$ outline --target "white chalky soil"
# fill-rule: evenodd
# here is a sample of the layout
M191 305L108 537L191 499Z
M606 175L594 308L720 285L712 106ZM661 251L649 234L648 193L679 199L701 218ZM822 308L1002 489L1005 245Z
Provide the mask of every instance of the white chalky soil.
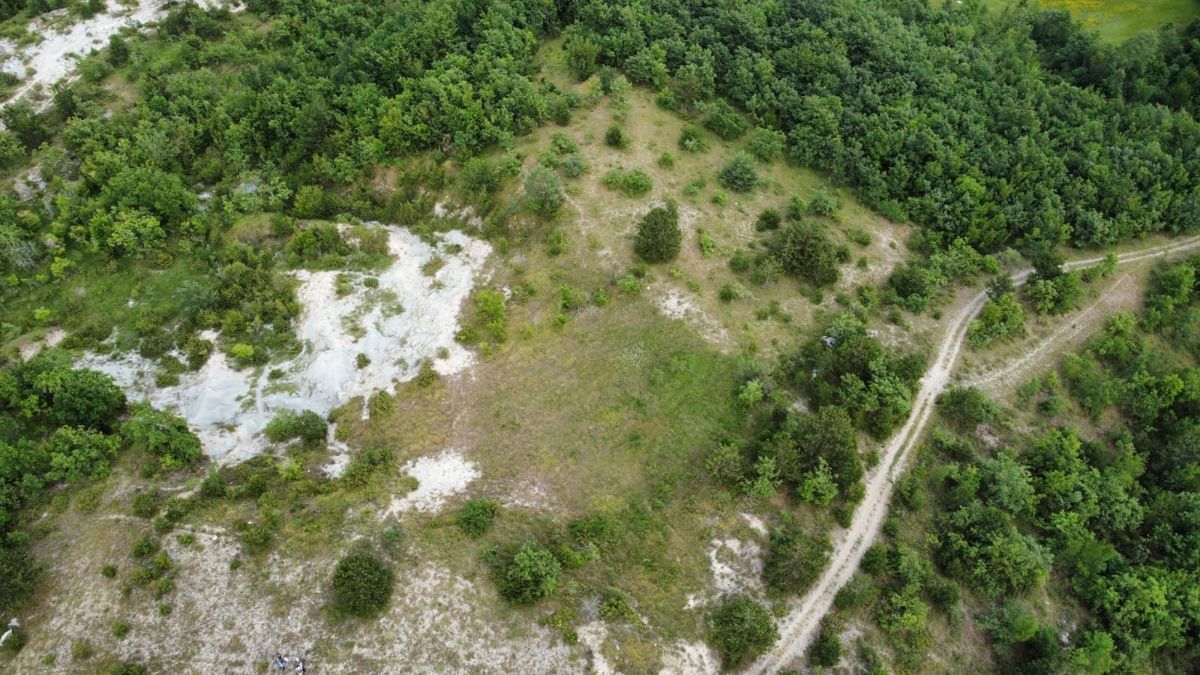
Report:
M295 333L305 348L295 358L256 369L237 369L224 354L216 351L199 371L182 375L178 385L161 388L154 384L155 364L135 354L86 355L76 365L108 373L133 400L146 399L157 407L173 411L185 418L200 438L207 456L220 461L239 461L260 453L268 443L261 433L269 421L281 411L312 410L323 416L357 396L365 399L378 390L394 393L396 383L413 379L424 360L430 360L441 375L459 373L471 364L474 356L455 341L460 312L491 249L488 244L457 231L446 233L432 246L402 227L386 226L393 263L378 275L348 271L354 291L340 298L336 291L338 271L298 271L297 298L304 307ZM445 262L432 277L425 275L421 268L436 255ZM370 289L362 282L373 275L379 286ZM355 362L360 353L370 361L360 369ZM334 462L332 472L345 467L345 462ZM269 372L279 370L284 376L270 379Z

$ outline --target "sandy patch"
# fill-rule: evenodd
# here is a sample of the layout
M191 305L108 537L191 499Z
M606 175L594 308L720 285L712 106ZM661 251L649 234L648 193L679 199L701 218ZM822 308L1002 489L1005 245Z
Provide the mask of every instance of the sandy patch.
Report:
M286 552L274 553L262 564L231 571L229 561L243 553L237 539L196 529L196 544L182 547L173 536L162 541L177 567L176 589L162 598L173 610L162 616L148 589L136 588L128 601L120 597L120 580L106 581L97 572L99 564L110 561L128 567L126 523L108 521L98 526L110 529L113 543L98 559L79 554L54 556L49 562L47 603L39 610L41 618L27 622L30 641L9 667L15 673L47 672L41 658L53 653L58 669L89 671L100 656L151 664L154 672L241 673L265 672L266 663L278 653L306 657L312 673L423 672L456 673L585 672L578 650L566 646L553 633L530 622L510 623L490 608L494 592L431 562L400 570L391 607L376 621L342 624L329 620L324 607L333 558L318 560L291 558ZM87 638L101 655L84 664L72 660L71 644ZM132 627L126 639L112 637L112 623L121 618ZM63 532L58 539L70 547L71 535Z
M457 231L446 233L432 246L405 229L388 226L392 265L379 275L332 271L297 271L301 285L296 294L303 307L296 334L305 347L295 358L257 370L236 370L223 353L215 353L199 371L182 375L179 384L161 388L154 384L155 365L136 354L84 356L77 365L108 373L133 399L147 399L157 407L173 410L184 417L199 435L207 455L218 460L241 460L262 452L267 443L261 432L272 418L283 410L312 410L323 416L352 399L380 391L395 392L395 384L415 378L422 362L429 359L440 374L449 375L465 370L473 361L473 355L455 341L460 312L491 249L488 244ZM340 298L337 293L337 275L347 275L354 291ZM423 274L422 267L436 255L444 262L434 276ZM378 280L377 288L368 288L364 279L373 276ZM360 354L370 360L364 368L355 363ZM279 371L283 376L269 377L270 371Z
M608 662L603 653L603 647L608 635L607 625L602 620L594 620L578 628L577 632L580 643L590 651L592 659L591 672L595 675L613 675L617 672Z
M24 344L19 347L19 352L22 359L27 361L35 356L44 349L55 347L63 341L67 335L66 331L58 328L54 328L47 331L41 339Z
M761 579L762 565L759 545L754 542L746 542L735 538L711 539L708 555L715 588L720 596L726 596L747 593L760 594L763 590Z
M763 520L760 518L752 514L743 512L739 514L746 522L749 527L764 538L768 536L768 530Z
M467 460L456 450L448 450L434 457L424 457L408 462L402 468L402 472L417 479L419 483L418 488L401 497L394 498L385 513L384 517L410 511L435 512L443 506L447 498L465 490L468 485L480 476L478 468L471 462Z
M661 313L668 318L684 321L707 341L723 349L729 345L730 337L723 325L704 310L693 296L685 294L677 289L657 284L652 288L657 296L657 305Z

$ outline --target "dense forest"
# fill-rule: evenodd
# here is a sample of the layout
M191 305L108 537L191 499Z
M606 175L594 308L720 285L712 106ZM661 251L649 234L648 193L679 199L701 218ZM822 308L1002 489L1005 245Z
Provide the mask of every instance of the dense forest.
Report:
M934 430L912 471L896 486L895 513L884 525L885 538L864 557L862 575L838 593L836 613L810 656L819 662L838 652L829 630L850 613L868 612L901 666L913 669L933 648L934 630L963 631L965 610L990 639L998 666L1015 671L1035 673L1143 672L1157 668L1187 672L1196 669L1200 581L1197 575L1197 422L1200 418L1200 369L1196 368L1193 334L1181 330L1200 310L1196 257L1180 263L1162 265L1154 272L1143 316L1116 315L1076 353L1063 356L1057 369L1031 380L1019 389L1017 410L1004 409L973 388L950 389L939 400L942 426ZM1040 598L1047 597L1060 609L1047 612Z

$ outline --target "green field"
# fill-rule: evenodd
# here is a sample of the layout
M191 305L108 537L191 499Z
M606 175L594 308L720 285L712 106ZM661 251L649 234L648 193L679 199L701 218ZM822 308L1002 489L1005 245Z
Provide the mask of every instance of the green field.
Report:
M1082 24L1098 32L1102 39L1115 42L1123 41L1142 31L1153 30L1168 23L1183 25L1200 15L1200 3L1196 0L1144 0L1139 2L1130 0L1040 0L1040 6L1049 9L1063 9L1071 11ZM1011 0L990 0L992 6L998 8L1013 4Z

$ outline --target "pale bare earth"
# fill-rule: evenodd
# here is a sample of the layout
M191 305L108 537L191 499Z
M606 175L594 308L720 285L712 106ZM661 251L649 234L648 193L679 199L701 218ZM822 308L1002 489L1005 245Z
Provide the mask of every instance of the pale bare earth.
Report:
M913 401L911 414L900 430L889 439L882 451L879 465L867 475L865 496L856 509L851 525L841 537L835 536L829 564L819 579L803 597L794 602L792 608L779 625L781 637L775 647L746 670L750 673L774 673L800 660L819 629L821 620L828 611L838 590L853 577L865 552L873 543L885 518L894 482L901 474L912 450L918 445L923 431L933 413L937 396L946 386L963 347L969 323L987 301L987 293L979 292L963 307L948 325L935 359L927 372ZM1123 265L1200 248L1200 236L1186 239L1118 256L1118 264ZM1067 262L1067 269L1076 269L1100 263L1103 257ZM1018 286L1028 278L1031 270L1023 270L1011 276Z
M88 354L77 365L108 373L133 401L142 399L183 416L199 437L209 458L222 462L241 461L262 452L268 444L261 432L278 412L312 410L324 417L336 407L379 391L394 393L396 383L409 381L417 375L422 361L429 361L442 376L462 372L473 363L474 355L456 341L460 310L474 287L492 247L457 230L442 234L436 244L427 243L405 228L373 224L387 231L393 263L378 274L329 270L295 272L300 283L296 296L303 308L297 327L297 337L305 347L296 357L258 369L236 367L222 352L215 353L199 371L182 375L179 384L161 388L155 383L156 364L137 354ZM338 453L328 472L335 475L344 465L349 453ZM433 275L424 274L423 267L436 257L443 263ZM339 276L349 292L339 295ZM360 354L368 359L361 368L356 361Z
M0 40L0 69L25 79L9 99L14 100L36 91L48 91L51 85L71 75L78 59L95 50L104 48L110 37L126 27L137 27L161 19L166 13L168 3L163 0L140 0L132 7L125 6L113 0L109 0L107 10L89 19L82 20L61 30L51 24L61 13L55 12L29 23L29 31L41 38L36 44L20 47L7 40ZM207 7L233 3L223 3L218 0L201 0L200 5ZM49 98L38 102L39 109L45 109L49 104Z
M53 580L50 593L70 605L54 608L13 663L13 673L46 672L40 661L49 652L59 664L72 664L71 645L82 638L122 658L150 664L180 664L189 672L258 672L276 652L306 656L322 672L583 672L578 656L555 635L528 622L507 623L486 610L492 590L429 562L405 573L398 583L393 605L376 623L343 625L331 631L323 614L323 585L332 573L333 559L318 561L291 559L286 553L274 554L263 572L231 571L228 563L241 551L237 540L222 533L195 532L197 543L184 548L171 537L163 542L179 568L175 590L163 600L174 605L170 614L163 616L148 598L123 604L118 595L119 582L106 580L97 573L101 561L68 555L53 560L47 577ZM117 618L127 620L132 629L124 640L113 639L110 626ZM114 529L112 540L125 542L124 524L106 523L98 526ZM129 560L123 546L106 559ZM136 593L148 597L147 589L136 589Z

